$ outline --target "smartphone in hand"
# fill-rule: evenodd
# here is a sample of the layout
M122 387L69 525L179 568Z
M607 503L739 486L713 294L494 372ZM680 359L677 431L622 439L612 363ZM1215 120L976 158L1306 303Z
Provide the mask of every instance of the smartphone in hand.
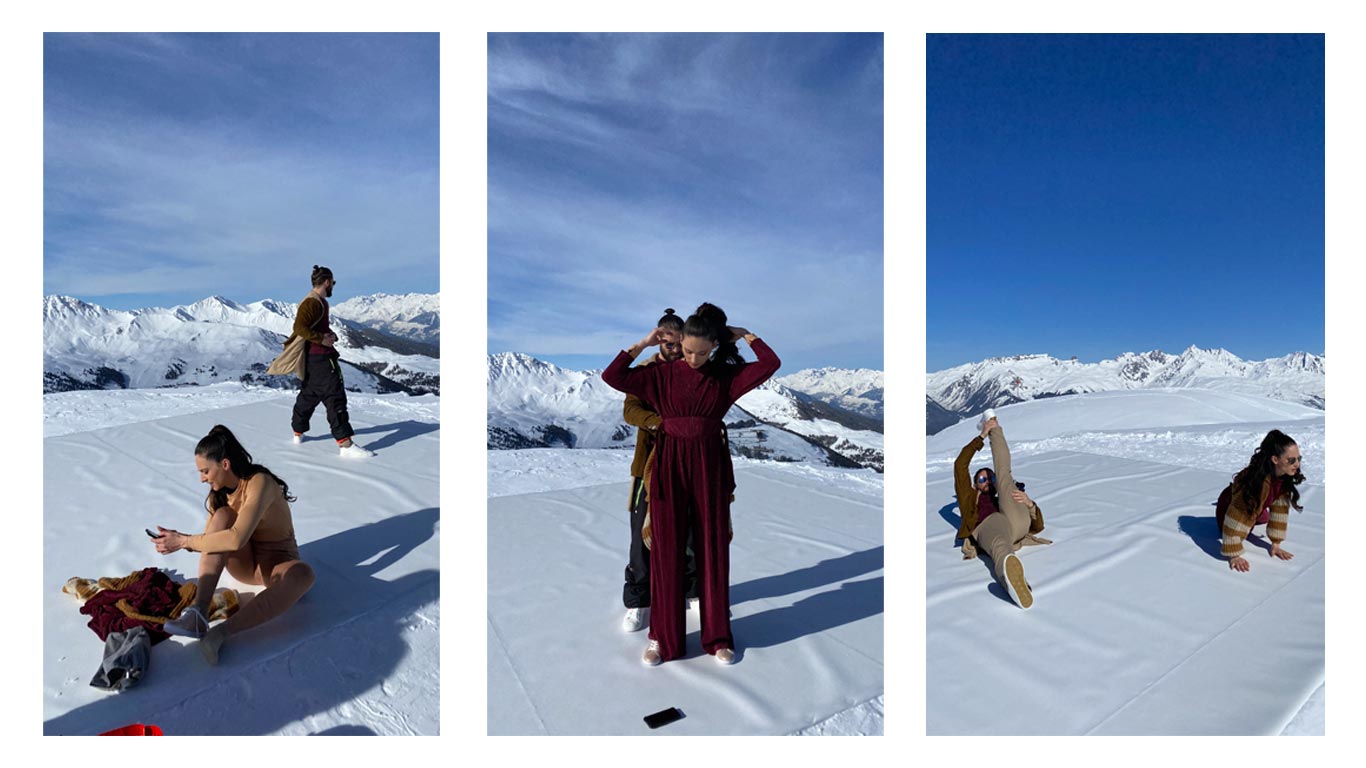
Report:
M144 529L146 533L150 537L154 539L158 539L164 537L164 534L154 532L150 529Z

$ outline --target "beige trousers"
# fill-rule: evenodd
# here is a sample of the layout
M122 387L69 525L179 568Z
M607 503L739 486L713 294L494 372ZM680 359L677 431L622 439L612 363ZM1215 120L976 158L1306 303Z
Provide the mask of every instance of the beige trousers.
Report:
M999 507L998 512L989 516L977 526L973 533L979 547L991 557L997 578L1003 577L1004 563L1006 556L1018 549L1017 543L1023 540L1029 533L1031 518L1030 508L1016 501L1009 493L1016 489L1011 470L1009 450L1001 428L997 427L991 430L988 437L992 452Z

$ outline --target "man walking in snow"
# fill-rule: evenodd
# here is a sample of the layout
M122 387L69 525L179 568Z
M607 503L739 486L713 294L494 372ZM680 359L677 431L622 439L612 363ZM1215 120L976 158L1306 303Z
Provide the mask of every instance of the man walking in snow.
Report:
M314 265L311 278L312 290L300 303L296 312L292 335L286 341L286 346L298 336L306 341L303 383L293 408L292 425L296 445L302 442L302 434L308 431L311 416L320 402L324 405L332 436L337 442L342 457L357 458L373 456L372 452L356 444L352 438L354 431L350 424L343 378L336 346L337 337L330 328L330 308L326 298L331 297L336 280L328 267Z

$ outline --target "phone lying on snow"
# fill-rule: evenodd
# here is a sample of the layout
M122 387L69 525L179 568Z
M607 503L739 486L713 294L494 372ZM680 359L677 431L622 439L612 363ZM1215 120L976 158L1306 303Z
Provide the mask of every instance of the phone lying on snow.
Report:
M144 528L145 532L150 538L156 539L162 538L165 534L156 533L149 529Z
M644 721L649 728L655 729L683 718L684 714L677 707L673 707L645 716Z

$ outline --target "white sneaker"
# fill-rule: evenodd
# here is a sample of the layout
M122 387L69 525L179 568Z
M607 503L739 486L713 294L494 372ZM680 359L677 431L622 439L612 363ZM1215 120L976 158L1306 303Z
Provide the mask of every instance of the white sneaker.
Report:
M366 458L373 457L375 454L371 451L362 447L353 441L350 445L339 448L339 455L344 458Z
M1034 601L1031 588L1025 578L1021 559L1013 553L1006 557L1003 570L1005 586L1011 599L1022 609L1027 610L1031 608Z
M658 641L654 640L650 640L641 658L643 664L650 666L657 666L662 662L662 658Z
M184 609L179 616L164 623L163 628L168 634L198 639L204 637L209 627L208 621L200 611L195 606L189 606Z
M731 665L735 663L736 655L732 649L726 648L718 649L714 656L715 660L720 664L725 665Z
M994 409L988 408L983 413L977 424L979 432L983 429L987 423L996 417Z
M624 632L635 632L640 630L648 624L649 620L649 607L628 609L622 621L622 627Z
M293 438L293 444L298 445L302 444L303 440L302 439L302 435L299 433L294 433Z

